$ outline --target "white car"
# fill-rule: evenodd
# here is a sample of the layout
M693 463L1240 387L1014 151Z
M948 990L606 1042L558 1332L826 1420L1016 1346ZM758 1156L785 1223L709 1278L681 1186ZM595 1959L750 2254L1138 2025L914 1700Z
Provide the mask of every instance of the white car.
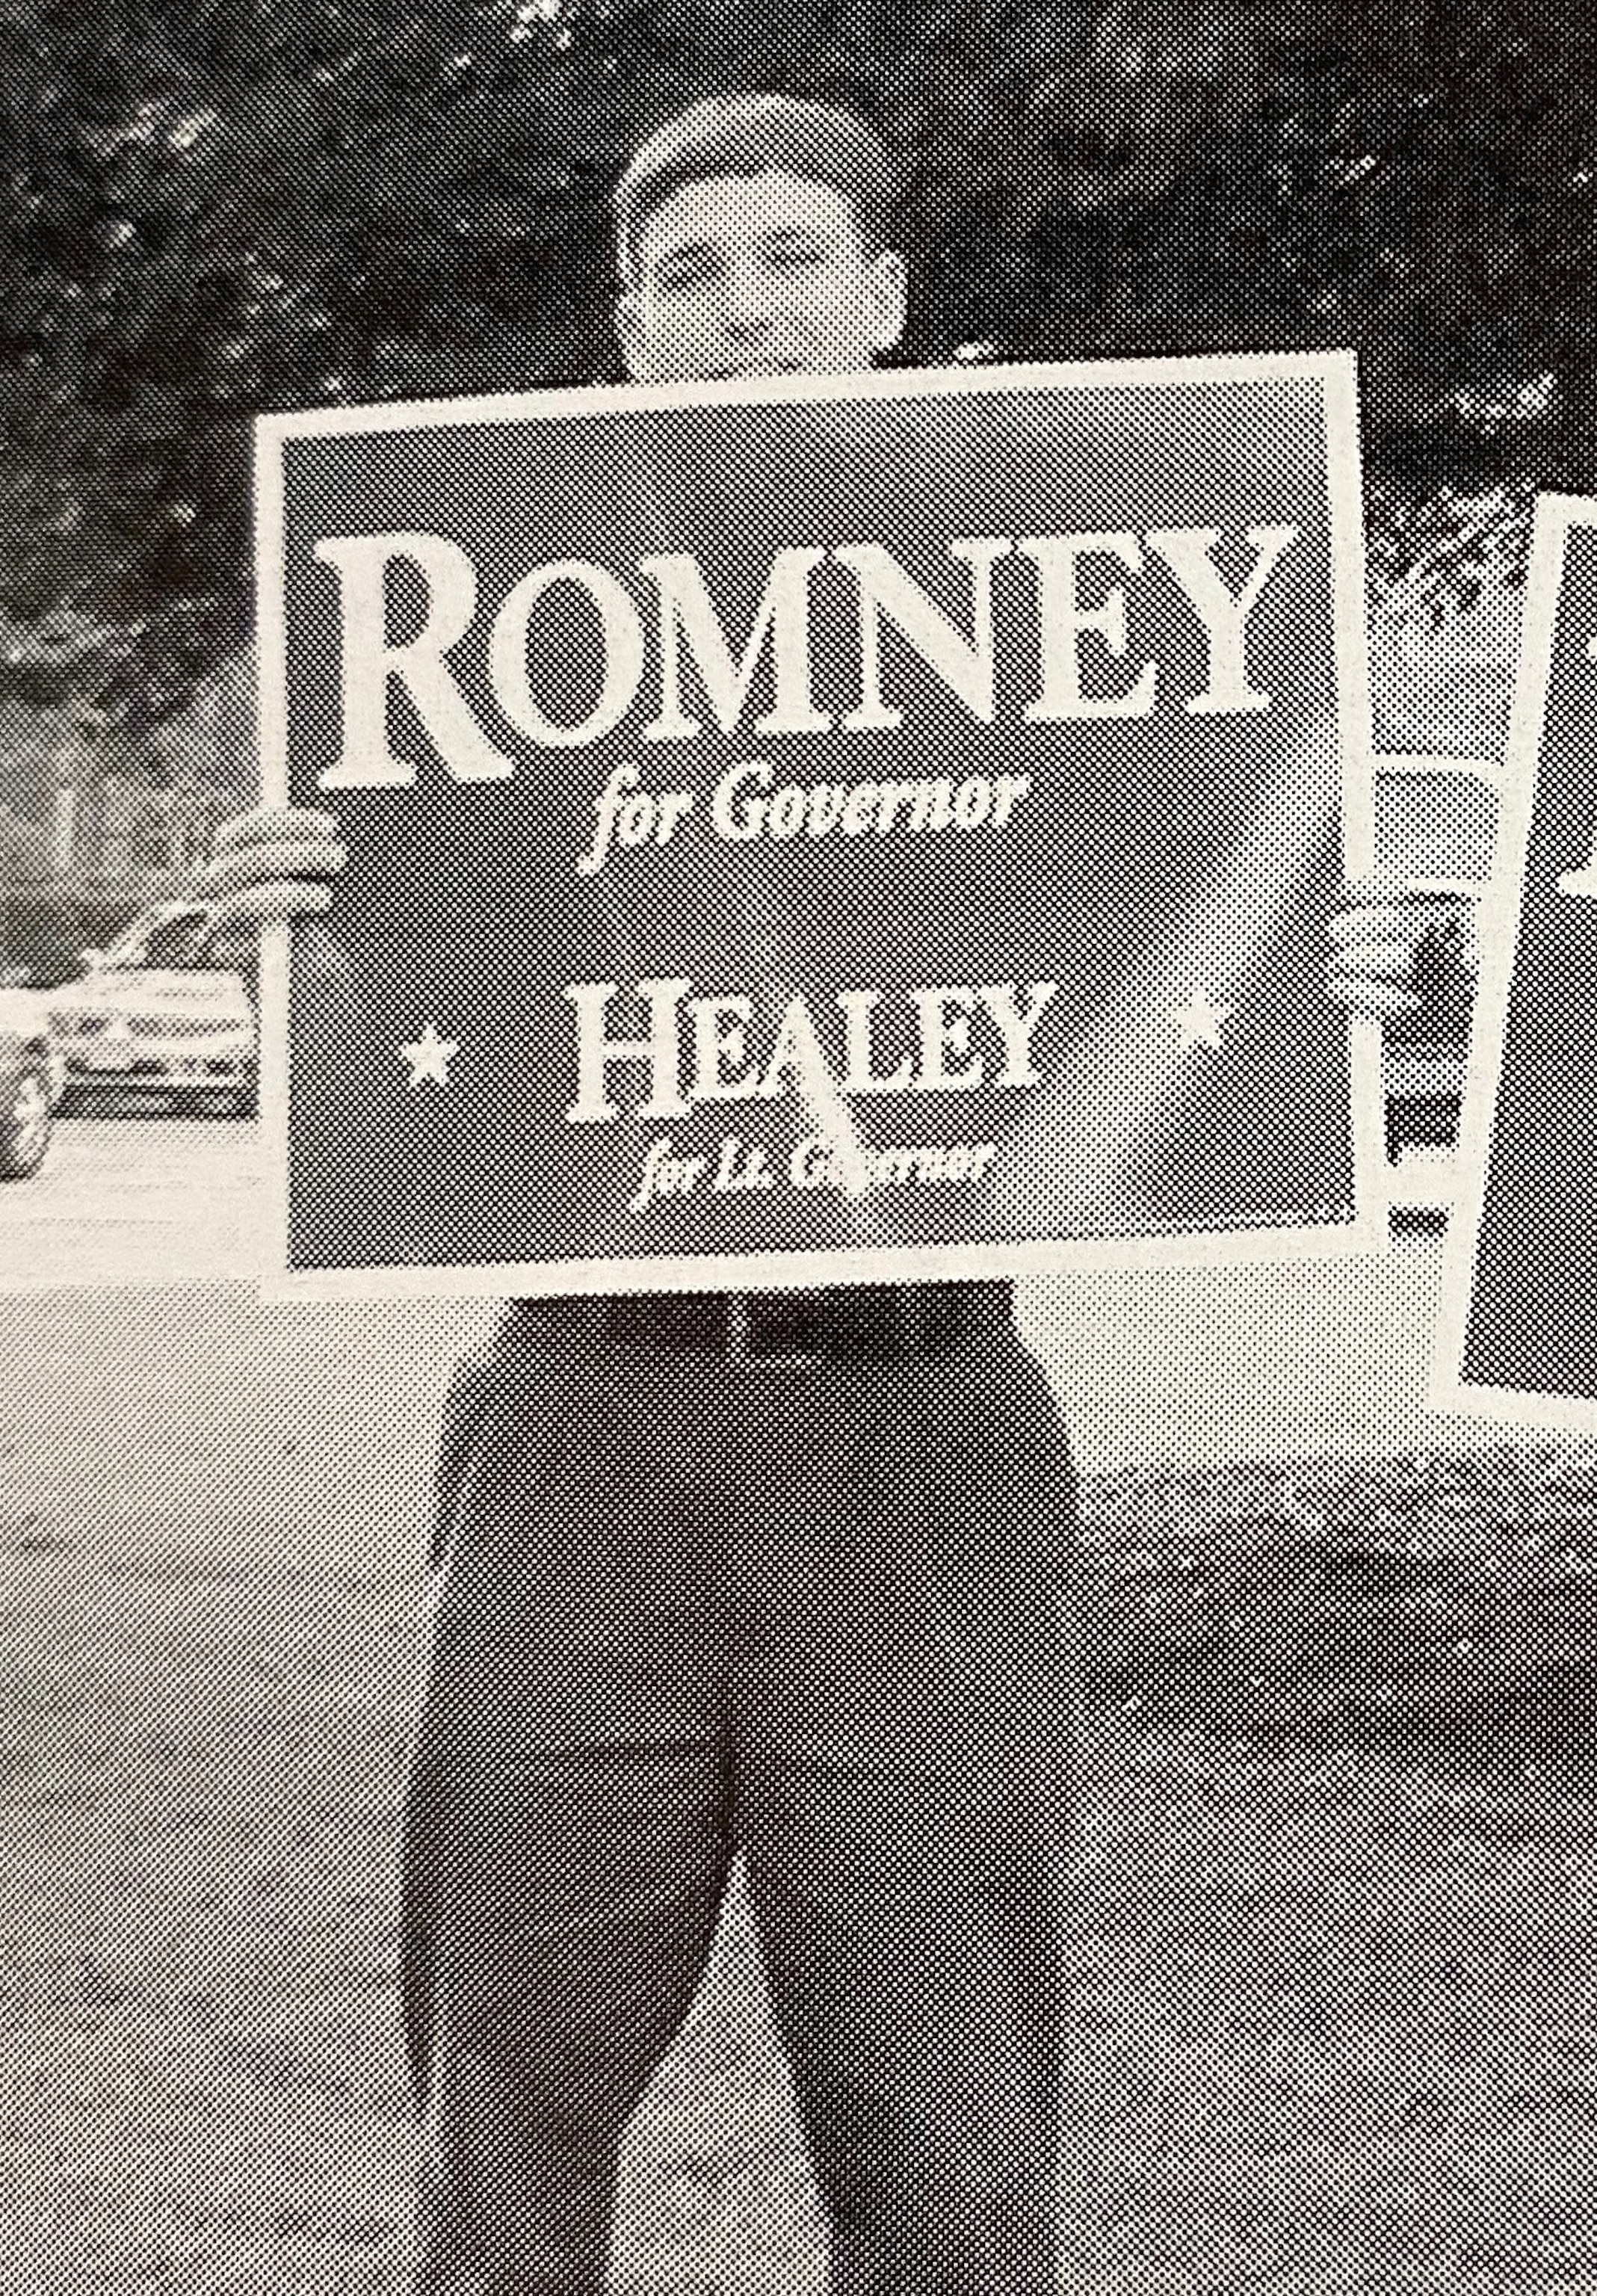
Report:
M0 1180L26 1178L42 1166L51 1141L53 1115L64 1090L65 1063L43 999L20 988L0 985Z
M98 1090L147 1095L252 1113L256 1098L257 1036L253 1006L240 966L253 962L253 940L248 937L231 944L219 939L206 904L192 901L163 903L144 912L104 951L85 951L86 977L48 992L50 1016L64 1052L69 1099Z

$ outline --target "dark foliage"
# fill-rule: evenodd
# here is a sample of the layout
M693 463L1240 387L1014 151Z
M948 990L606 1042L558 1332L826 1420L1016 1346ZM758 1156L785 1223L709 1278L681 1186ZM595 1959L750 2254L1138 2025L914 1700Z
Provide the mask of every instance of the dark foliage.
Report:
M1439 593L1466 594L1484 543L1469 500L1503 486L1503 518L1539 482L1581 489L1593 483L1593 240L1597 234L1597 27L1576 0L126 0L115 11L65 0L0 0L0 612L30 635L0 666L12 693L71 674L125 723L164 717L250 628L249 419L261 408L497 389L612 373L603 226L605 190L635 135L678 102L714 86L774 86L855 101L889 132L906 160L904 233L919 285L907 357L937 360L972 340L1035 356L1352 343L1361 353L1379 561L1390 572L1423 561Z

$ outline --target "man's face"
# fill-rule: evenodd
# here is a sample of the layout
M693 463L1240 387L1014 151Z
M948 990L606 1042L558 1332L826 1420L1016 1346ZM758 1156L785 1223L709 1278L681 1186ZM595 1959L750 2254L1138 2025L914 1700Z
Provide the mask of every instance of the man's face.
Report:
M772 169L757 177L717 176L680 185L647 217L636 241L635 281L618 299L617 325L627 373L635 381L687 381L729 375L839 373L866 368L898 341L905 321L905 267L897 252L868 252L848 200L832 186Z

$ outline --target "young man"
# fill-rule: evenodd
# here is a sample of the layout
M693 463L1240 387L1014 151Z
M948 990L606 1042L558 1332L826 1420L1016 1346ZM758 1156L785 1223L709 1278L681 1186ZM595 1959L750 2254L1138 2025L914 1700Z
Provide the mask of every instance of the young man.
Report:
M1049 1387L1013 1332L1007 1284L955 1283L758 1298L684 1297L513 1302L489 1357L456 1380L439 1475L444 1577L406 1817L404 1980L408 2039L430 2147L419 2296L577 2296L603 2284L621 2133L692 2001L738 1856L831 2232L833 2296L1036 2296L1055 2286L1061 2175L1062 1836L1068 1784L1072 1471ZM698 104L642 145L617 190L618 331L627 373L638 381L862 369L894 348L905 322L905 266L890 243L891 170L877 138L847 113L780 98ZM324 910L342 857L327 816L266 811L228 826L209 882L236 916L267 922ZM1401 1002L1412 929L1402 907L1362 906L1342 927L1332 992L1372 1008Z

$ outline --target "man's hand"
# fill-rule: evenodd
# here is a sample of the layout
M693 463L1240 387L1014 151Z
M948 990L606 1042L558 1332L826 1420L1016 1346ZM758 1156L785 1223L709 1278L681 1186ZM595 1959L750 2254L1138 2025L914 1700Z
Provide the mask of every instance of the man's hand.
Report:
M1477 967L1474 942L1474 899L1465 895L1433 895L1413 891L1399 881L1347 884L1328 929L1332 946L1328 979L1331 997L1357 1013L1378 1015L1414 1013L1433 1001L1446 1003L1470 992Z
M258 928L328 911L332 898L332 880L344 867L348 853L338 839L338 824L332 816L303 808L262 808L225 822L216 834L214 855L201 875L201 887L215 905L215 921L221 927L246 925Z

